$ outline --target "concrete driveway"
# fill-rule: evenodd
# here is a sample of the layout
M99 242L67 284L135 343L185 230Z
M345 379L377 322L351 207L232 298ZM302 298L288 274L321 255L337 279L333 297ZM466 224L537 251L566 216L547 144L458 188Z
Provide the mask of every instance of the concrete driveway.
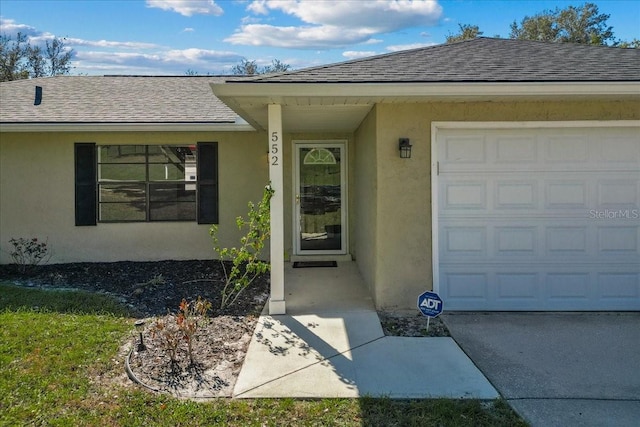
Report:
M450 313L442 316L454 339L499 392L523 418L533 426L640 426L640 313Z

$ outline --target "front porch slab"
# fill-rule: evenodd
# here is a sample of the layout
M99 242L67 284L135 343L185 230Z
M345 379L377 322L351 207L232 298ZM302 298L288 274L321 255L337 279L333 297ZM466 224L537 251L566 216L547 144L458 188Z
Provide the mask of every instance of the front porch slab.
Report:
M288 314L277 316L262 315L253 336L241 371L234 390L234 396L238 398L279 397L313 398L380 396L396 398L434 398L439 397L491 399L499 397L497 392L451 338L412 338L384 336L374 305L354 262L338 263L338 268L293 269L289 263L285 268L285 292Z

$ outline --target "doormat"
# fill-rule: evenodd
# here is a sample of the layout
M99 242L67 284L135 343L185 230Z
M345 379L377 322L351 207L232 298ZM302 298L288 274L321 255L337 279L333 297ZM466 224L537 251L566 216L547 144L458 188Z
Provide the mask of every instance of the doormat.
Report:
M337 262L335 261L304 261L302 262L294 262L293 264L293 268L303 268L324 267L337 267Z

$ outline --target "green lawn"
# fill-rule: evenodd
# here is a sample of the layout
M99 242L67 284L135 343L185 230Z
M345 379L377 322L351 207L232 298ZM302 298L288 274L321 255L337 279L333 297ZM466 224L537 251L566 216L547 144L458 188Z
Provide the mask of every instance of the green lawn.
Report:
M330 399L316 400L270 399L243 400L221 399L205 402L185 401L128 387L112 385L97 379L121 374L123 362L117 355L119 346L133 333L133 319L127 317L126 310L107 297L82 292L52 291L20 288L0 283L0 425L77 426L352 426L510 426L525 425L503 401L483 402L471 400L433 400L399 401L387 399Z

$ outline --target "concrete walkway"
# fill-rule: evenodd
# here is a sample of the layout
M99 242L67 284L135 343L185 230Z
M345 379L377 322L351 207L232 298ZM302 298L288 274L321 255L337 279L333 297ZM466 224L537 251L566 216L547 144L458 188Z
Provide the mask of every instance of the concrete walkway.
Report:
M533 426L598 426L634 427L640 425L640 313L460 313L443 315L451 334L502 395L521 416Z
M357 270L355 263L340 263L337 268L316 268L294 269L288 264L285 274L285 291L288 315L278 316L261 315L234 390L234 396L238 398L279 397L313 398L379 396L398 398L433 398L440 397L494 399L499 394L451 338L419 338L385 337L371 299Z

